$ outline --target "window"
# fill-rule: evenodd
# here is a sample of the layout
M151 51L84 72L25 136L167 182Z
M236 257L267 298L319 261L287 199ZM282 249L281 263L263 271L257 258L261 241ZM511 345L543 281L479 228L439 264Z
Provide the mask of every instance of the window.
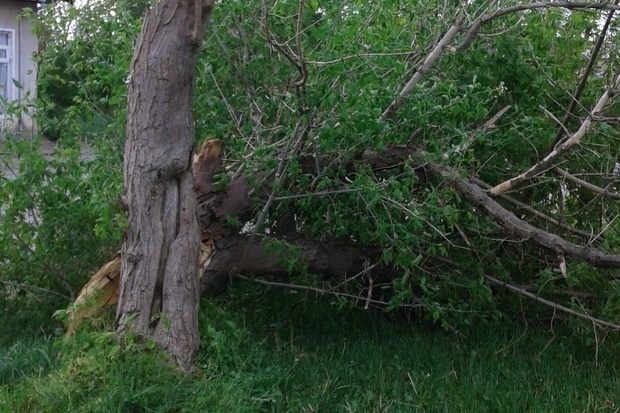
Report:
M12 59L12 46L11 48L12 39L11 32L0 30L0 113L4 112L3 108L4 102L12 98L12 75L11 71Z

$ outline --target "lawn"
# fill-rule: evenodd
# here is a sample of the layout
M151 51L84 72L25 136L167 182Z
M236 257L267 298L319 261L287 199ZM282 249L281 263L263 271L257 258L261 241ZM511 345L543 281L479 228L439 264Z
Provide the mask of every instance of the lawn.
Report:
M182 375L170 368L162 355L148 344L138 345L130 340L126 348L121 348L113 335L101 329L82 332L70 340L29 335L15 340L3 340L4 345L0 350L0 412L468 412L620 412L620 383L617 339L613 335L579 339L562 334L563 327L558 324L553 332L544 324L532 325L518 319L473 327L462 337L428 326L406 322L404 316L354 309L340 309L328 298L246 285L236 287L235 291L203 303L201 313L202 348L197 360L197 370L191 375Z

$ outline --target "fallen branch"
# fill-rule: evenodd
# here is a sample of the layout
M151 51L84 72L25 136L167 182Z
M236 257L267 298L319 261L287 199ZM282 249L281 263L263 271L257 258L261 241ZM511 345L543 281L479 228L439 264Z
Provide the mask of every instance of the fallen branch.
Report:
M558 167L553 169L560 175L566 179L583 187L592 191L601 196L617 200L620 200L620 194L616 192L611 192L604 188L602 188L588 182L576 177L568 172Z
M287 277L291 272L289 264L292 258L291 252L282 249L274 250L267 247L269 243L259 239L250 239L250 236L234 235L222 237L214 240L214 247L211 257L201 270L201 289L207 294L217 293L229 282L232 276L250 274L257 276ZM356 274L364 271L367 260L376 262L380 261L381 251L366 247L344 244L315 242L310 240L301 239L288 241L290 245L296 253L296 257L307 269L308 273L321 275L325 279L343 279L348 274ZM381 262L373 270L373 276L387 279L398 273L393 269L388 267Z
M379 119L380 121L384 121L393 116L402 105L413 89L419 82L432 65L442 56L444 51L449 45L461 29L460 24L464 17L461 13L455 20L444 36L439 41L427 56L422 64L415 72L411 78L388 107L382 114Z
M518 208L531 214L535 217L543 220L549 223L574 234L587 239L591 238L593 234L589 232L574 228L559 221L512 197L504 194L496 196L500 199L514 205ZM472 181L477 185L484 189L490 189L491 186L476 178L472 178Z
M582 9L609 10L620 10L620 6L603 3L585 2L561 1L555 1L551 2L540 2L527 4L523 4L504 8L487 15L478 18L469 29L462 42L456 46L456 51L464 51L469 47L483 25L489 22L505 15L517 12L536 9L547 8Z
M565 141L559 144L543 159L534 165L527 171L515 177L501 183L492 188L490 192L495 195L502 194L515 188L521 184L533 178L551 168L554 161L563 153L568 149L576 144L580 143L582 138L588 131L592 123L592 115L601 112L609 101L610 97L617 93L617 89L620 84L620 73L615 80L607 89L595 106L590 114L586 117L578 131Z
M620 330L620 325L596 318L584 313L579 312L551 301L547 300L536 295L521 288L511 285L507 283L485 275L484 278L492 284L498 285L548 306L552 308L566 313L582 319L587 320L600 327L606 327L616 331Z
M349 298L357 300L362 300L366 303L364 309L368 309L368 303L384 306L387 306L391 303L384 301L370 298L370 296L364 297L351 294L338 292L332 290L328 290L315 287L295 284L268 281L244 276L238 274L234 277L240 279L249 281L268 286L273 286L298 290L310 291L318 293L323 295L327 294L332 296ZM405 308L411 308L422 307L422 304L403 304L398 307Z
M465 201L488 216L511 233L527 240L531 239L538 244L555 252L560 255L565 255L580 259L595 267L602 268L620 268L620 255L606 253L597 249L574 244L557 235L548 232L534 226L520 219L489 197L485 191L471 180L461 178L457 172L447 169L435 162L423 162L419 159L413 158L415 164L440 179L445 179Z

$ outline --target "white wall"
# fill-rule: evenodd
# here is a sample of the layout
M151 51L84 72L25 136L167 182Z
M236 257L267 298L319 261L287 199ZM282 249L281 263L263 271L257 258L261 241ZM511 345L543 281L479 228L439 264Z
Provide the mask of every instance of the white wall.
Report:
M11 97L21 103L27 103L36 97L36 67L32 59L33 54L38 51L38 40L31 32L31 22L27 19L17 19L25 6L36 10L36 3L25 1L0 0L0 30L5 30L11 32L13 36L12 43L15 52L12 67L13 71L12 76L22 85L24 89L12 88ZM11 131L36 132L36 128L31 118L26 115L11 119L7 116L0 114L0 129L4 131Z

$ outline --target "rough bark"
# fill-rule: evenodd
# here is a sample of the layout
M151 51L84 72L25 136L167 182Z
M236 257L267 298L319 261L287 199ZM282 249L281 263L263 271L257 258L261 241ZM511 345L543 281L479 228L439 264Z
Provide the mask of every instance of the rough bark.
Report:
M196 36L196 25L201 30L210 13L213 0L194 0L203 2L176 0L160 0L147 12L141 33L136 42L128 82L128 106L124 171L129 221L122 250L121 282L116 322L120 333L129 330L140 336L153 336L156 343L169 353L181 368L189 369L199 345L197 316L199 291L197 266L199 246L199 234L193 178L190 166L193 140L192 97L196 63L199 46ZM196 14L197 7L202 13Z
M201 282L202 290L207 294L217 293L229 281L231 274L251 274L257 276L288 276L290 272L286 267L285 262L287 257L285 252L267 252L267 247L265 243L257 239L252 240L250 236L233 235L219 238L214 241L210 260L205 261L201 270ZM306 240L297 240L290 243L300 253L299 257L307 267L309 273L313 274L322 275L324 279L342 279L353 276L365 270L365 265L369 262L378 262L380 258L380 250L347 244L323 243ZM395 272L380 263L374 267L374 273L387 279ZM245 257L244 261L239 259Z

